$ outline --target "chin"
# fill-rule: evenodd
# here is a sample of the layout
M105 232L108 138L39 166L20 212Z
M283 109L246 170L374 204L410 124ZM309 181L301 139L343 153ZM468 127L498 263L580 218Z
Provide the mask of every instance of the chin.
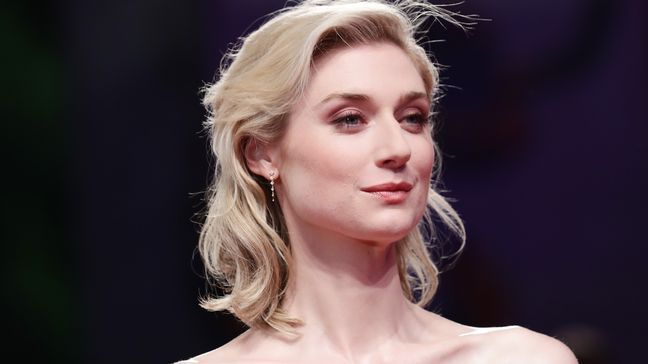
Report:
M378 229L374 229L366 234L365 236L360 239L368 244L376 246L385 246L399 241L407 236L412 231L417 228L417 224L408 224L398 225L392 224L390 225L385 225Z
M402 238L418 226L422 218L422 214L407 213L405 214L400 211L395 213L389 213L381 216L379 221L375 224L376 230L381 232L386 235L401 235Z

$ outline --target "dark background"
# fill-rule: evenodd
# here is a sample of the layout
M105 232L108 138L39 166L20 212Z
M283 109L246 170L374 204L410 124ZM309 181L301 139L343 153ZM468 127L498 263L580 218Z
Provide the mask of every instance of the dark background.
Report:
M204 114L197 90L212 79L227 45L260 24L259 17L283 6L284 0L210 1L10 1L0 4L0 37L2 46L2 152L5 165L2 181L2 311L9 342L5 342L3 360L13 358L26 362L75 363L169 363L215 348L242 329L232 318L207 313L197 306L197 296L204 291L200 262L194 255L203 192L208 180L208 157L201 125ZM443 128L438 137L445 154L444 183L466 223L469 238L466 249L455 267L442 275L441 292L430 308L460 322L473 325L522 325L565 340L578 354L582 363L643 363L647 300L645 277L647 206L647 110L646 3L640 0L472 0L454 9L488 18L467 35L454 28L433 27L429 38L447 40L429 45L439 62L448 66L443 73L446 90L440 109Z

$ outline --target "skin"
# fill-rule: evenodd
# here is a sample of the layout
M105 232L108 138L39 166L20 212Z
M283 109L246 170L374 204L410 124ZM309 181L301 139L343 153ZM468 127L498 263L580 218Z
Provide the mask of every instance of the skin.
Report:
M400 48L388 43L374 43L339 49L316 61L312 80L303 98L293 107L285 136L277 145L248 148L245 155L251 171L269 178L272 171L279 176L275 185L290 234L295 264L293 278L284 307L291 315L304 321L297 337L291 338L272 331L253 328L222 347L192 359L199 363L476 363L577 363L571 351L554 339L517 327L479 329L461 325L424 310L409 302L402 293L396 264L395 243L416 226L424 210L434 159L433 144L427 118L430 107L423 82L411 59ZM390 194L366 192L368 187L404 181L410 184L409 192Z

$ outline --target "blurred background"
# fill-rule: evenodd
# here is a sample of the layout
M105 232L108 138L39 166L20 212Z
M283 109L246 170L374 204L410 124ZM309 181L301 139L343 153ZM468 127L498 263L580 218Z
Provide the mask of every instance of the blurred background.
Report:
M2 153L5 166L2 181L2 310L9 341L2 356L29 362L70 363L170 363L215 348L244 330L231 316L210 314L198 308L197 297L205 290L200 261L194 256L202 198L210 170L201 124L204 114L198 90L212 79L227 46L262 23L261 16L284 6L284 0L206 1L131 0L126 2L65 0L61 1L10 0L0 4L2 99ZM455 28L432 27L429 48L444 68L445 95L441 102L439 143L444 151L444 186L467 224L468 244L455 266L444 265L440 293L429 309L468 325L521 325L562 339L575 351L582 363L645 363L646 290L648 153L647 112L646 2L638 0L470 0L454 9L488 18L467 34Z

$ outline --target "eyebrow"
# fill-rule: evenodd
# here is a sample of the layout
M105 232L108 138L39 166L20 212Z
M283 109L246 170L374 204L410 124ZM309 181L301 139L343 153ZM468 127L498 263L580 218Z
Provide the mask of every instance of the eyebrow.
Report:
M332 93L324 98L319 104L320 105L330 101L334 99L340 99L366 102L372 100L369 96L364 94L350 93ZM411 91L399 97L398 103L400 104L407 103L414 100L422 98L426 99L428 102L428 96L426 93L415 91Z
M429 98L427 94L422 92L412 91L405 94L399 98L399 104L402 104L407 103L414 100L422 98L429 102Z
M335 99L341 99L359 101L369 101L370 97L369 96L364 94L348 93L332 93L327 96L319 103L320 105Z

